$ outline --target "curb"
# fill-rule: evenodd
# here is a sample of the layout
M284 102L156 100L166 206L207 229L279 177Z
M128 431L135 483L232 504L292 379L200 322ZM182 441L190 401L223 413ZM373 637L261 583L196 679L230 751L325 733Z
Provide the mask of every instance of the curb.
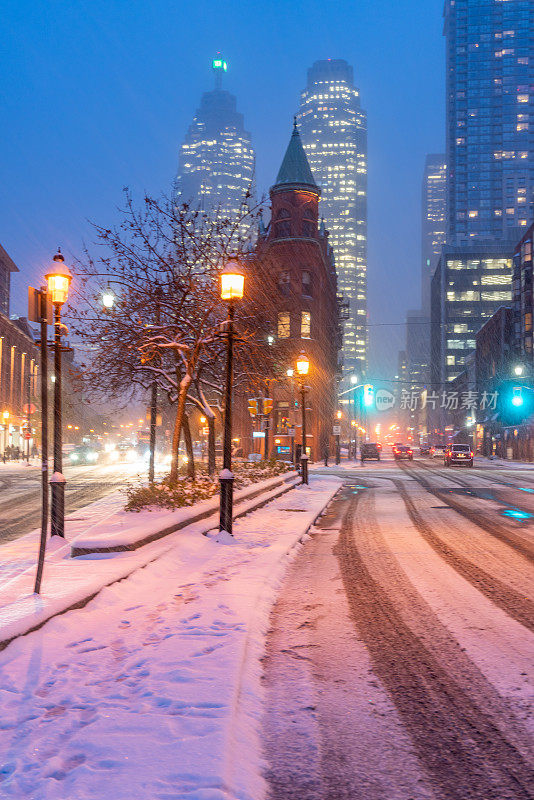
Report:
M98 547L76 547L75 543L71 548L71 558L85 555L132 551L136 550L154 541L158 540L179 530L208 518L217 513L217 508L210 508L189 517L148 535L143 538L127 544L113 545ZM261 488L251 492L245 497L240 498L234 505L238 507L265 493L269 493L269 497L250 507L234 514L233 519L241 517L250 512L259 508L266 503L297 485L301 478L294 475L280 477L280 480L267 489ZM281 486L281 491L275 494L270 494Z
M162 553L156 553L153 558L141 565L135 565L130 572L115 578L105 583L96 590L84 597L70 604L61 610L57 610L36 624L24 631L5 639L0 640L0 651L4 650L11 642L28 634L36 631L43 627L48 621L71 611L83 608L105 588L128 578L136 571L144 568L160 557ZM269 497L261 499L234 515L234 519L244 516L260 508L299 485L300 476L291 475L289 479L286 475L274 488L268 489ZM202 520L212 516L216 518L217 510L213 509L164 529L146 540L141 541L146 544ZM125 546L115 549L86 550L85 553L106 552L117 552L137 549L142 546L140 542L133 546ZM244 503L264 493L264 489L259 489L245 498L241 498L240 503ZM315 518L313 524L324 510ZM206 535L208 529L202 535Z

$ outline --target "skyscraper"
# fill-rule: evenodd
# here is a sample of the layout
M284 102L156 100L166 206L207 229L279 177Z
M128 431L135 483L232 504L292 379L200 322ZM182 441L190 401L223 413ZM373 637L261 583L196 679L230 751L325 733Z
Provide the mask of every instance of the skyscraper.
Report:
M422 310L428 317L430 314L430 292L431 280L441 254L441 250L446 240L446 164L445 155L439 154L431 154L426 156L422 187L422 244L421 248L422 260Z
M301 103L297 116L302 140L314 177L321 189L320 214L324 217L334 251L339 291L348 302L349 312L343 324L343 375L365 373L367 358L367 146L366 113L361 109L359 91L354 85L352 68L345 60L324 60L315 62L308 71L307 85L301 95Z
M447 243L453 246L482 241L517 241L526 230L527 220L532 217L532 195L534 187L534 158L533 117L534 49L531 31L534 24L534 3L530 0L446 0L444 9L447 65L446 109L448 182L447 201L448 230Z
M204 93L180 150L178 171L175 187L175 197L178 202L191 204L193 208L208 212L217 209L221 218L238 219L249 191L253 190L255 157L250 134L245 130L243 115L237 111L236 97L222 89L222 79L227 70L227 63L218 56L211 62L216 84L214 90Z

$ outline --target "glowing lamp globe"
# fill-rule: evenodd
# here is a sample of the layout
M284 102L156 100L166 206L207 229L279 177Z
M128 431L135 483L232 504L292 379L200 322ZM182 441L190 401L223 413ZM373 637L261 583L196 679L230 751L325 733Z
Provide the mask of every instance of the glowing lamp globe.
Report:
M64 257L59 251L53 258L53 264L45 276L48 288L48 295L51 302L56 305L63 305L67 299L68 291L72 279L72 275L67 267L64 263Z
M227 301L239 300L243 298L244 292L244 275L238 264L237 260L231 260L220 274L221 284L221 299Z
M115 297L112 291L108 289L102 295L102 303L105 308L111 309L114 305L115 301Z
M308 374L309 368L309 360L303 351L301 352L298 358L296 363L297 371L299 375L304 376Z

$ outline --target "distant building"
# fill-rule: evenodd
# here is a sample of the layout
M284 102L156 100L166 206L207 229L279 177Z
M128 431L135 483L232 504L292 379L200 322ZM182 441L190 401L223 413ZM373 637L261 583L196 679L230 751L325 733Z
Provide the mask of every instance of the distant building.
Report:
M236 98L222 87L222 78L228 68L226 62L218 56L212 63L216 88L203 94L200 105L188 130L180 150L178 171L175 186L175 198L178 203L189 203L193 209L207 212L217 210L221 219L237 220L241 217L244 208L253 206L247 195L254 190L255 155L252 146L250 133L245 130L243 115L237 111Z
M513 295L515 351L524 361L530 372L534 372L533 323L534 308L533 291L533 253L534 225L531 225L516 247L513 258Z
M447 191L448 245L459 246L484 241L517 241L533 215L534 163L534 139L532 135L534 98L534 41L532 34L534 7L531 0L500 2L493 0L446 0L444 8L446 45L446 85Z
M422 263L421 281L422 291L422 308L425 315L430 317L430 293L431 281L444 245L446 240L446 182L447 176L445 155L439 154L431 154L426 157L422 186L422 241L421 245Z
M341 337L334 256L324 225L319 224L319 198L321 191L315 182L295 123L294 129L275 183L271 188L271 220L267 230L260 233L255 255L269 264L274 273L276 287L274 300L273 341L279 373L270 390L274 401L270 430L271 451L278 458L292 458L294 445L301 442L301 414L297 376L287 376L287 369L294 369L298 354L304 350L310 361L310 370L305 382L310 387L307 396L307 445L312 459L319 459L332 444L332 428L335 418L338 359ZM249 448L253 448L253 441L249 438Z
M423 389L429 378L429 359L430 349L429 345L430 319L419 310L410 310L407 312L406 331L406 365L407 379L410 383L410 390Z
M511 304L512 246L496 243L491 245L473 245L469 247L444 247L432 283L431 314L431 383L436 388L442 388L464 370L467 356L474 350L476 333L501 305Z
M19 271L17 267L3 247L0 244L0 313L4 314L7 317L9 317L10 303L10 287L11 273Z
M303 143L313 175L321 189L320 213L325 219L335 257L339 292L348 303L349 310L343 325L343 376L357 374L361 377L366 371L368 342L367 325L367 126L366 113L361 107L359 90L354 86L353 69L346 61L338 59L315 61L308 71L307 85L301 95L301 103L297 116Z

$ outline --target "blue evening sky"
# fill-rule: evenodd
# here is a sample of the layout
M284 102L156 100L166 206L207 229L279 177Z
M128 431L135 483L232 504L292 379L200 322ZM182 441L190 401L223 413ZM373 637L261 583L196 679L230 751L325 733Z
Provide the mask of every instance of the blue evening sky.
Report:
M258 187L264 191L271 185L285 150L308 67L319 58L346 58L352 65L368 117L369 163L369 318L372 348L372 375L390 375L396 370L396 353L404 341L403 321L406 309L420 304L420 187L425 154L444 149L444 41L442 35L442 0L245 0L196 0L3 0L3 46L0 51L3 97L0 105L1 149L0 241L22 271L15 277L11 311L25 315L27 283L37 284L58 243L66 254L79 254L83 239L90 239L89 219L108 225L114 221L124 185L136 193L168 191L176 172L178 148L203 91L211 88L210 60L218 49L230 63L225 86L236 95L257 153Z

